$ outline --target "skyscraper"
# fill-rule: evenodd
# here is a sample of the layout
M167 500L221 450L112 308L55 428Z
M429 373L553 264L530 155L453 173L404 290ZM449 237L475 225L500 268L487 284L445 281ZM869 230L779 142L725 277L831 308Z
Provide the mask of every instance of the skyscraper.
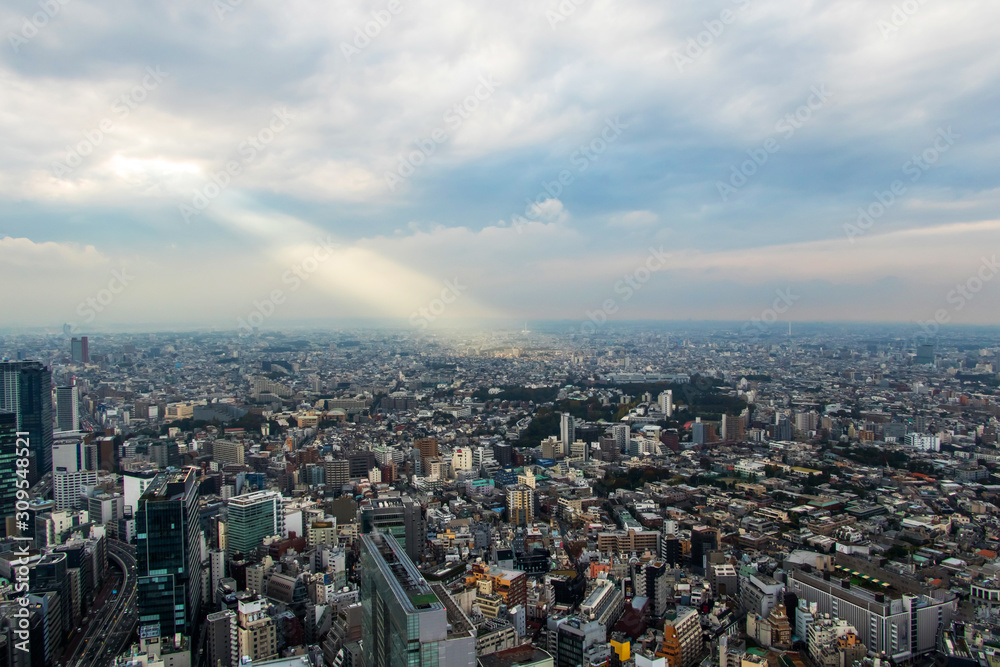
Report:
M362 654L364 667L471 667L476 665L476 631L466 616L441 586L428 584L400 545L392 536L376 532L361 537L361 568L365 574L361 581L362 621Z
M575 421L573 416L569 413L565 412L561 414L560 432L560 437L563 448L563 453L566 457L570 455L572 443L575 441Z
M53 433L51 390L51 371L39 362L31 361L19 361L15 362L0 362L0 411L16 413L17 419L17 431L27 432L30 453L35 459L36 474L43 474L51 468L51 453ZM13 471L2 470L0 474L13 474Z
M72 361L75 363L81 363L85 364L90 363L89 352L89 344L88 337L84 336L80 338L73 337L71 341L71 351Z
M230 498L227 504L226 541L227 556L231 558L234 553L249 554L262 545L264 538L275 535L284 535L284 514L281 494L275 491L258 491Z
M201 595L200 540L198 501L197 468L189 467L179 471L174 470L158 474L140 498L136 519L139 626L158 625L159 636L166 637L178 633L190 636L198 634Z
M630 429L628 424L614 424L611 428L612 435L619 452L623 453L627 452L629 447Z
M73 378L69 386L61 386L56 388L56 431L75 431L79 430L78 395L75 378Z

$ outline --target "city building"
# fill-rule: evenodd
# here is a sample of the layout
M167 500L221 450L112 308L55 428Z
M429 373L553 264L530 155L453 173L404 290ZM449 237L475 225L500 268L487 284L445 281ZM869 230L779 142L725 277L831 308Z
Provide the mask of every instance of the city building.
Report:
M376 530L393 535L404 544L408 556L414 562L421 562L426 545L426 524L422 507L409 496L391 496L363 500L359 506L359 521L361 533L367 534Z
M97 447L93 444L86 444L82 438L75 435L57 440L52 448L52 487L56 510L77 509L85 506L81 494L86 486L96 486L98 477Z
M226 551L229 558L237 553L248 555L263 545L265 538L273 536L283 536L285 531L285 516L281 494L275 491L258 491L233 497L227 501L226 538Z
M158 636L165 637L178 633L190 636L198 636L201 593L200 551L201 533L199 526L197 468L189 467L179 471L170 471L157 475L140 498L136 515L136 554L138 581L138 624L140 628L158 625Z
M364 667L473 667L476 663L476 630L444 589L439 586L433 587L422 577L405 551L393 536L376 531L361 536L361 568L365 574L361 582L362 626L362 653Z
M56 431L78 431L80 427L79 416L78 393L74 377L70 385L57 387L55 392L56 398L55 408L56 410Z
M0 412L13 412L17 417L17 431L26 433L29 451L34 460L34 476L31 481L51 469L51 450L53 442L53 430L51 390L51 370L36 361L2 361L0 365Z

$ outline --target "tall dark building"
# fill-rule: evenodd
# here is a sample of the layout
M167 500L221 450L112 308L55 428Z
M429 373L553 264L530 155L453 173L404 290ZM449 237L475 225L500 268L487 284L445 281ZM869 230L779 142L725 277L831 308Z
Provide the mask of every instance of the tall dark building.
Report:
M7 522L13 521L15 516L16 490L17 492L16 482L18 478L16 474L17 430L17 422L16 415L12 412L0 412L0 472L0 512L0 516L7 518Z
M514 465L514 453L512 445L505 443L498 443L493 446L494 455L497 461L504 467L510 467Z
M30 454L35 458L35 471L47 471L51 469L51 451L53 440L52 399L51 370L39 362L31 361L19 361L17 362L0 362L0 412L14 412L17 419L17 430L28 433ZM14 474L14 471L0 470L0 475Z
M704 526L694 526L691 532L691 566L693 571L697 574L705 575L707 566L707 557L710 552L715 551L718 547L718 538L716 529Z
M157 475L139 499L136 519L139 626L159 625L159 636L165 637L178 633L190 636L197 635L200 620L199 615L201 592L200 530L199 526L197 468L189 467L179 471L173 470Z
M73 337L71 341L71 349L72 361L75 363L90 363L89 350L89 344L88 337L84 336L80 338Z

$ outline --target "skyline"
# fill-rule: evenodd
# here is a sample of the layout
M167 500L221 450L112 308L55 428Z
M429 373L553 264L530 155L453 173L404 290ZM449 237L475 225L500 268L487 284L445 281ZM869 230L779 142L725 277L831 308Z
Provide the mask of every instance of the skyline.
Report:
M943 312L947 324L998 325L997 242L996 108L1000 62L988 34L1000 8L987 2L927 3L845 2L832 7L783 2L606 2L594 0L439 8L431 2L376 1L330 11L301 1L264 7L226 0L202 6L124 5L113 13L85 0L72 0L37 20L40 5L25 3L0 24L8 39L0 54L5 100L0 131L9 150L0 162L0 280L18 287L0 296L5 327L58 329L67 321L94 333L131 322L169 329L172 322L234 330L258 313L262 330L289 327L296 321L358 318L399 321L417 329L456 326L464 321L595 321L745 321L765 313L781 294L790 295L777 322L926 322Z

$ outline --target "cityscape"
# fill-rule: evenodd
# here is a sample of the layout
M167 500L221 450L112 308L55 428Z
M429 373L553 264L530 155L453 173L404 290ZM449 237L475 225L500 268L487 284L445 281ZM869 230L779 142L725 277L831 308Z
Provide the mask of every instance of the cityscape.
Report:
M0 14L0 603L0 667L1000 667L1000 64L998 0L198 0L4 0Z
M396 665L606 667L839 667L995 665L1000 658L1000 483L1000 347L995 329L960 329L914 343L906 327L802 324L797 331L747 335L742 325L614 324L588 336L557 322L526 322L520 330L425 332L411 328L115 334L92 336L12 334L0 337L0 459L5 527L0 573L4 580L0 645L5 664L74 667L392 667Z

